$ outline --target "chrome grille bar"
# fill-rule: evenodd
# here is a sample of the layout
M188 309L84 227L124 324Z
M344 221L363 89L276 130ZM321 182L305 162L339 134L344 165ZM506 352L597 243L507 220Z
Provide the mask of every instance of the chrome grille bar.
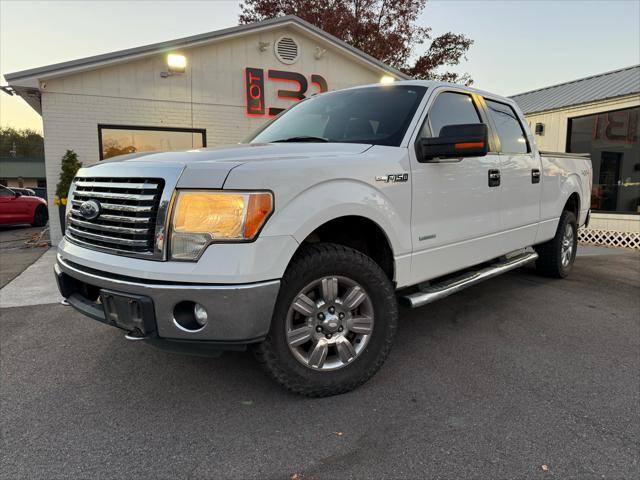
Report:
M133 223L148 223L154 220L150 217L137 217L117 215L105 214L101 214L99 219L106 221L118 222ZM81 216L79 210L72 208L71 213L77 216ZM105 204L102 204L102 207L105 207ZM79 202L80 204L83 202Z
M74 217L70 217L70 222L75 225L86 228L94 230L135 235L149 235L149 228L137 228L123 227L104 224L99 224L80 220Z
M122 189L131 189L142 190L149 189L154 190L158 188L159 184L155 183L145 183L147 182L139 183L113 182L90 181L82 180L77 180L75 183L77 187L102 188L106 188L111 189L115 188Z
M149 212L153 211L154 207L152 206L143 206L111 204L112 203L101 203L101 207L106 210L111 210L127 212ZM77 200L72 200L72 204L76 206L82 205L83 201Z
M124 254L128 256L150 257L152 253L148 252L138 252L133 255L127 250L124 250L120 247L103 245L105 246L100 246L99 250L100 250L116 254ZM96 249L96 244L92 241L85 241L71 235L70 236L68 232L64 235L74 243L89 249Z
M73 235L82 238L115 244L119 245L130 246L148 246L149 241L145 239L133 239L121 238L97 234L92 233L85 231L79 230L72 226L67 226L67 231Z
M103 192L84 190L76 190L74 193L74 197L102 198L123 200L138 201L153 201L156 197L156 195L146 195L126 193Z

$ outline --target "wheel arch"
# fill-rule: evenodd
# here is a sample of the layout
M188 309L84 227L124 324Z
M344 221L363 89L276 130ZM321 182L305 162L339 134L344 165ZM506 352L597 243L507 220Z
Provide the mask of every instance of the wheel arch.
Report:
M583 200L582 196L584 192L581 178L576 174L572 172L561 185L561 195L560 199L565 199L561 204L563 209L558 212L558 216L563 211L567 210L572 211L575 215L579 225L582 223L580 217L581 211L585 208L580 204Z
M407 190L392 184L388 190L374 188L366 182L342 179L337 179L315 185L284 201L282 206L278 207L278 197L276 193L276 212L265 226L263 234L269 236L286 234L292 236L299 245L311 242L318 237L321 241L341 244L358 250L373 258L391 279L401 283L409 278L411 244L410 225L410 209L398 208L409 204L410 200ZM372 237L371 244L362 245L368 234ZM328 232L332 226L337 228L330 235ZM293 253L286 264L290 264ZM342 232L349 232L348 236Z
M579 220L580 206L581 204L580 195L576 190L570 194L565 203L562 211L570 211L574 213L578 222Z
M293 257L306 245L316 243L334 243L352 248L372 258L382 269L390 280L394 280L396 268L395 269L394 252L391 241L382 226L370 218L360 215L351 214L335 217L322 223L316 227L303 238Z

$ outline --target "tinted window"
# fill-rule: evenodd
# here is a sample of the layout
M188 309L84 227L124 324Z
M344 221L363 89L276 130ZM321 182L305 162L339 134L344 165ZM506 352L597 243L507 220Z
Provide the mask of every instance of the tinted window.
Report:
M510 106L505 104L486 99L487 106L490 114L496 126L497 132L501 145L501 151L505 153L528 153L528 146L524 132L515 112Z
M14 195L14 193L10 190L1 186L0 187L0 197L13 197Z
M158 129L143 127L112 127L100 126L100 139L101 159L107 159L119 155L128 154L138 152L185 150L205 147L205 135L203 130L195 129Z
M428 123L430 123L432 134L430 135L426 123L421 136L440 136L439 135L442 127L450 125L482 123L471 96L466 94L446 92L441 94L437 97L430 110L428 116Z
M426 90L424 86L388 85L384 86L347 90L329 93L312 97L297 104L267 125L250 139L250 143L268 143L298 138L298 141L308 141L314 136L331 142L362 143L396 146L400 144L405 133Z

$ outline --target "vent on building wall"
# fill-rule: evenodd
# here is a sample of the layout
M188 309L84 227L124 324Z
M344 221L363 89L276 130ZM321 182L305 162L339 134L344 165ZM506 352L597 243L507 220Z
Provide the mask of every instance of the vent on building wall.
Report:
M292 38L288 36L283 36L278 39L274 46L275 50L276 57L282 62L286 64L292 64L296 62L299 56L299 46L297 42Z

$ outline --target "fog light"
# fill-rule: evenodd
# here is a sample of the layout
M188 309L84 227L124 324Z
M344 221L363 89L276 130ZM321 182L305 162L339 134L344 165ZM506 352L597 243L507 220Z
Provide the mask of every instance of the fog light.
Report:
M173 311L174 319L174 324L180 329L189 333L195 333L200 331L206 326L208 319L208 314L205 308L201 305L192 301L181 301L175 306Z
M208 315L206 310L205 307L198 303L196 303L193 308L194 314L196 321L200 326L204 327L208 321Z

